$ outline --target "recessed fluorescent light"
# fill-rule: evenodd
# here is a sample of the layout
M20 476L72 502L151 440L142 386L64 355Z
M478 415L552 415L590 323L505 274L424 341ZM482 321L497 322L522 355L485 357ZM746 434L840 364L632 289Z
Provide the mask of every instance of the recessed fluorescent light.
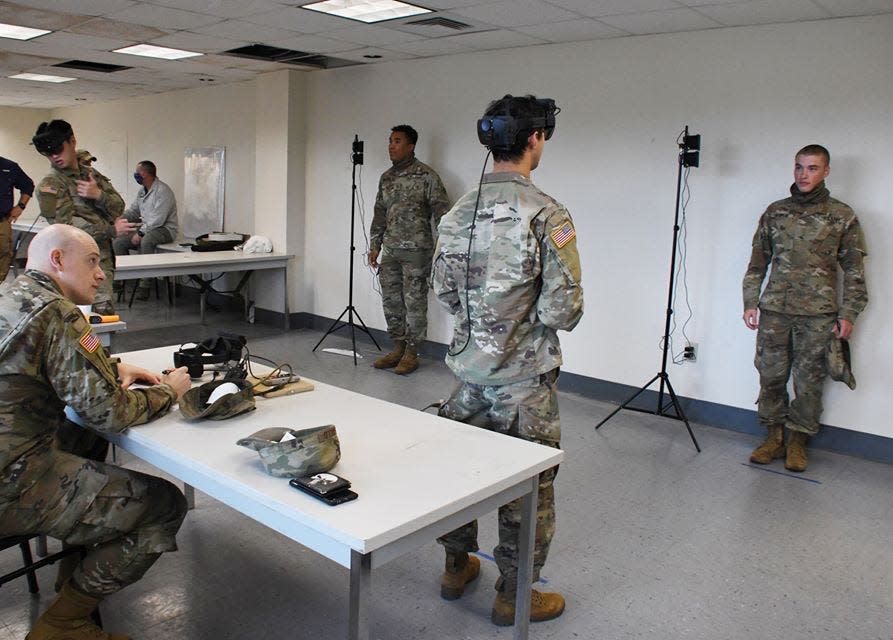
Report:
M0 37L21 40L27 40L50 33L52 32L47 30L32 28L21 26L0 23Z
M146 44L140 44L114 50L113 52L148 57L173 60L205 55L201 53L169 48Z
M396 0L326 0L319 2L303 5L302 8L360 21L367 23L372 23L426 13L431 11L425 8Z
M44 82L57 83L62 83L75 80L76 78L50 75L27 73L23 73L10 76L13 79L19 79Z

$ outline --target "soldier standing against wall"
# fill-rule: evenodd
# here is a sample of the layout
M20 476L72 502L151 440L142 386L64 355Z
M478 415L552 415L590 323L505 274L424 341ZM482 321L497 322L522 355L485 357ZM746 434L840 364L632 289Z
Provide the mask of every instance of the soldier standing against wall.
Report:
M166 480L74 455L71 445L85 429L65 419L66 404L73 408L87 426L101 432L120 432L132 425L145 423L167 412L191 384L185 366L162 377L135 366L109 359L76 304L89 304L104 278L97 243L84 232L68 225L51 225L37 234L31 242L25 273L0 287L0 525L0 536L44 534L61 540L66 546L85 547L86 554L77 564L71 564L58 596L32 627L27 640L61 639L119 640L127 636L105 634L89 618L101 599L138 580L163 552L176 550L175 536L186 513L186 500L177 488ZM155 386L130 391L133 381Z
M791 197L771 203L760 219L752 244L752 254L743 282L744 324L757 333L755 364L760 376L758 419L768 429L768 437L751 455L750 460L761 465L784 456L787 470L802 472L808 467L805 446L808 437L818 434L822 407L822 388L827 372L826 355L831 338L849 339L858 314L865 308L868 299L863 264L866 248L858 219L849 206L831 197L824 181L830 172L830 153L821 145L808 145L796 153ZM787 383L792 375L796 399L789 402ZM842 300L839 304L838 265L843 273ZM759 293L770 263L772 267L765 290ZM787 446L784 440L784 428L789 432Z
M490 104L485 113L506 125L491 128L517 131L510 140L490 145L494 158L493 173L485 174L480 187L464 195L441 221L433 268L433 289L440 303L454 316L454 335L446 361L461 382L439 412L442 416L551 447L559 447L560 427L556 384L562 359L557 330L573 330L583 314L581 272L573 222L565 207L532 185L530 174L538 166L545 143L554 129L554 101L507 96ZM496 625L510 625L514 622L521 506L518 500L499 508L499 543L493 552L500 572L491 618ZM445 571L441 580L441 596L455 600L479 573L480 561L467 553L477 550L477 522L472 522L438 539L446 551ZM544 564L555 528L553 483L557 467L540 473L533 575L535 582ZM532 591L531 621L544 621L562 614L565 604L561 594Z
M32 140L37 151L49 159L52 170L37 186L37 196L41 213L51 224L60 223L73 225L87 232L96 242L100 250L102 269L106 276L97 293L92 307L99 314L114 314L114 308L112 287L115 268L112 240L121 235L135 232L138 226L121 217L124 210L124 201L107 178L90 166L89 161L93 159L88 153L78 153L74 134L70 124L63 120L54 120L40 124Z
M393 166L381 175L370 233L369 265L379 270L384 312L389 334L394 342L392 351L374 362L372 366L381 369L394 367L397 374L409 374L418 367L417 348L426 337L428 284L434 240L432 231L449 207L447 194L437 173L415 157L414 151L418 138L416 130L407 124L393 127L389 138L388 151ZM383 247L384 254L380 263L378 259Z

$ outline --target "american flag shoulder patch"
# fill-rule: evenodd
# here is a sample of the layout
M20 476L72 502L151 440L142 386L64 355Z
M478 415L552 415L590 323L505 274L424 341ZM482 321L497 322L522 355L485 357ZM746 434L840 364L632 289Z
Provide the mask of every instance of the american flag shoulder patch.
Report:
M562 248L575 238L576 234L574 227L569 222L565 222L560 226L555 228L550 234L550 236L558 249Z
M87 328L78 343L89 353L94 353L99 347L101 343L98 337L93 332L91 328Z

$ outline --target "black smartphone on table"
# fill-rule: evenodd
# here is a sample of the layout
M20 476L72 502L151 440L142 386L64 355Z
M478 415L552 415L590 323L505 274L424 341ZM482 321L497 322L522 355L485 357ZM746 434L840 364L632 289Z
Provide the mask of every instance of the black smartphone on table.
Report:
M359 495L350 489L351 483L346 479L331 473L319 473L291 479L289 485L333 506L356 499Z

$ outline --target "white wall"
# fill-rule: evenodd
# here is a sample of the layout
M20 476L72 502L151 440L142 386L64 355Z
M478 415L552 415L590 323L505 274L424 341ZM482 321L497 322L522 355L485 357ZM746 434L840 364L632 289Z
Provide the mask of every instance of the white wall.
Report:
M569 206L577 224L587 302L586 315L574 333L562 336L567 371L639 387L659 370L676 184L676 137L686 123L703 136L701 167L690 172L691 199L688 209L688 282L694 315L686 332L700 347L699 362L670 369L678 394L738 407L753 408L759 385L752 365L754 336L742 323L741 282L756 221L768 202L787 195L795 150L807 143L820 142L832 150L831 193L855 207L865 228L870 254L867 264L871 303L858 323L853 343L859 388L853 393L836 383L826 394L825 422L890 437L893 401L882 385L892 374L893 341L883 328L892 304L883 287L891 256L884 240L891 232L885 192L888 150L893 134L889 108L893 102L893 16L708 31L550 46L377 65L312 74L309 79L305 310L334 318L346 305L350 196L350 143L355 132L367 143L361 186L368 230L378 177L387 166L386 139L391 125L407 121L422 133L416 155L439 171L453 199L477 181L484 154L474 135L474 123L489 100L508 92L554 97L563 110L534 182ZM371 275L356 262L355 305L368 326L386 327ZM429 338L442 342L449 340L451 320L432 304ZM676 317L685 318L681 302Z
M639 387L659 370L676 184L676 137L686 123L703 136L702 166L691 171L688 216L688 280L694 316L686 333L701 346L698 363L670 369L675 388L681 395L751 409L759 387L752 363L754 335L741 323L740 285L756 221L767 203L787 194L795 149L812 141L832 149L831 193L855 207L865 228L870 254L867 264L871 303L858 323L853 343L859 387L854 393L835 383L826 394L826 423L891 437L893 401L882 385L892 375L893 345L882 324L892 309L883 284L892 267L885 239L892 236L884 194L893 101L893 15L864 18L721 30L537 47L299 74L287 72L249 82L58 110L50 115L71 120L80 143L99 157L98 164L130 202L138 189L130 176L134 163L147 157L158 164L159 174L181 197L184 147L224 145L227 149L226 230L272 233L298 256L290 284L292 309L335 318L347 305L347 268L351 195L351 142L356 132L366 143L366 162L359 174L368 231L378 178L387 167L386 141L391 125L407 121L421 132L417 155L439 171L453 199L477 182L484 153L475 136L474 123L489 100L508 92L555 97L563 110L534 181L569 207L577 223L587 302L586 316L574 333L562 335L566 371ZM358 220L355 305L368 326L385 329L380 301L361 257L365 244ZM37 124L51 116L44 112L4 108L0 135L26 145ZM452 321L431 303L429 338L447 343ZM267 290L260 304L278 310L277 297ZM267 189L281 190L282 208Z
M31 144L31 139L36 129L40 123L51 118L49 110L6 107L0 107L0 155L17 163L33 181L37 184L46 172L48 164L46 160L39 155ZM26 217L32 215L37 208L37 200L27 208Z

